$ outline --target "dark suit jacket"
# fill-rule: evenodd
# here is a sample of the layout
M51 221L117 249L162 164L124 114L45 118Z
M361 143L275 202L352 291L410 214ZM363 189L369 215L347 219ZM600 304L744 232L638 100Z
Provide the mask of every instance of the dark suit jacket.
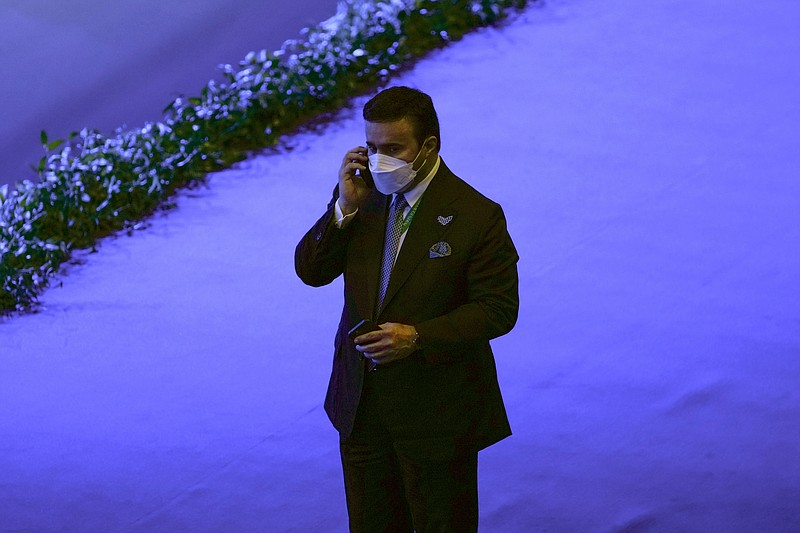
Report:
M422 349L406 359L378 368L390 382L385 394L394 396L392 412L410 438L430 439L451 438L481 449L511 434L497 379L495 364L489 340L509 332L516 322L518 311L518 256L508 232L502 209L452 173L443 162L425 193L404 241L390 279L384 310L376 318L376 297L390 197L374 191L347 227L340 229L335 226L334 204L339 194L336 188L327 210L296 247L295 260L296 273L307 284L320 287L344 274L344 307L335 340L333 367L324 407L334 425L345 439L351 433L362 389L365 363L346 332L363 318L414 325L419 333Z

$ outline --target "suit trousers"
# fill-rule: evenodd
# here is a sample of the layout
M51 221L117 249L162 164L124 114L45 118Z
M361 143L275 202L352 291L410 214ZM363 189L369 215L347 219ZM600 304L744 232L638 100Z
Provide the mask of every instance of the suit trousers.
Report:
M392 416L391 394L386 394L384 388L391 386L392 364L366 373L362 394L351 435L340 440L340 447L350 528L353 533L393 533L476 532L478 524L477 449L452 438L413 434L407 420L399 421Z

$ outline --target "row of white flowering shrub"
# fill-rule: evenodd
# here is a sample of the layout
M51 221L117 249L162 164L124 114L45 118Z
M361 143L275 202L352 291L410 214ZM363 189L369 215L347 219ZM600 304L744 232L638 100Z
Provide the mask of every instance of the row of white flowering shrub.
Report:
M165 110L163 120L132 130L119 130L110 137L86 128L64 140L50 140L43 131L41 140L47 153L39 165L39 181L22 181L12 188L0 186L0 311L26 310L74 249L91 246L98 238L127 227L148 216L176 189L243 158L247 151L276 144L279 137L317 116L342 106L350 97L387 81L393 72L422 54L460 37L472 28L488 25L504 17L509 10L525 7L527 0L341 0L334 17L301 33L301 39L287 41L277 52L250 52L238 66L223 65L222 82L210 81L198 97L176 99Z

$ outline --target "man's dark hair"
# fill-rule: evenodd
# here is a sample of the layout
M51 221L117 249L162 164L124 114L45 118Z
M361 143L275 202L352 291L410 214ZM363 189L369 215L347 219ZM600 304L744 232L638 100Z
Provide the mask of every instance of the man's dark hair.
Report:
M417 141L420 146L429 136L435 136L437 140L437 151L441 148L440 130L438 118L431 97L418 90L402 86L398 86L383 90L366 103L363 110L363 117L366 121L378 123L393 122L404 119L408 119L412 126Z

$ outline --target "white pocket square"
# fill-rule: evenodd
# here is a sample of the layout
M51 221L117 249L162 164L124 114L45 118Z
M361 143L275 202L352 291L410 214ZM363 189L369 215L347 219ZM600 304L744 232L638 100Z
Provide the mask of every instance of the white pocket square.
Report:
M453 219L453 215L452 215L447 216L447 217L439 215L437 219L440 224L444 226L445 225L449 224Z

